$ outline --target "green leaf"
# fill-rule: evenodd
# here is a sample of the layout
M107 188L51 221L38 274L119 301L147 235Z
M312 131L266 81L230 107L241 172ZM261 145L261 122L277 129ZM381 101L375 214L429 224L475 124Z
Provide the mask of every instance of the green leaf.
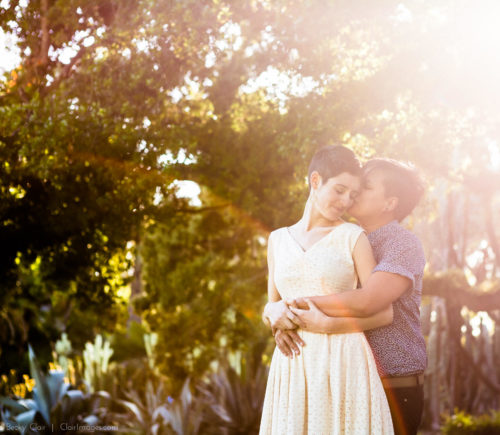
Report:
M38 411L36 410L30 410L17 415L15 418L16 422L20 424L19 425L28 427L32 422L33 424L36 415Z
M29 359L31 375L35 381L34 394L34 399L37 404L38 410L47 424L50 424L50 411L52 407L51 393L44 375L41 369L31 346L29 344Z
M65 385L64 378L65 374L61 371L50 371L45 378L48 388L50 392L50 403L54 404L58 402L64 393L68 386L69 385Z
M8 397L2 396L0 398L0 404L9 408L15 413L21 413L27 411L29 408L18 401L12 399Z
M144 419L142 414L138 406L135 404L129 401L123 400L118 400L117 403L120 404L130 411L131 411L137 420L141 425L144 424Z

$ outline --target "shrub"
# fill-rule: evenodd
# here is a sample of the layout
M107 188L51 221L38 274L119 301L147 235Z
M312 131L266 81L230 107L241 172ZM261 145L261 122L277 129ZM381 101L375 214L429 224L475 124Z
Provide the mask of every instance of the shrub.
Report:
M198 388L200 395L199 400L205 403L203 427L204 433L225 434L257 434L259 430L262 409L267 382L268 368L262 362L262 354L264 342L245 354L237 353L233 354L233 358L220 361L218 370L209 376L206 382L199 383Z
M456 411L454 415L447 417L442 429L443 434L450 435L472 434L477 435L491 435L500 434L500 411L490 411L492 413L475 416L468 414L463 411Z
M63 433L67 431L63 427L72 427L76 425L94 425L100 422L95 413L100 405L102 399L107 399L106 393L92 394L86 394L77 389L72 389L71 385L64 381L64 373L60 371L50 371L46 376L42 371L31 347L29 347L29 354L31 375L35 381L32 398L22 398L0 397L0 407L1 416L9 432L32 433L47 433L50 427L56 433Z

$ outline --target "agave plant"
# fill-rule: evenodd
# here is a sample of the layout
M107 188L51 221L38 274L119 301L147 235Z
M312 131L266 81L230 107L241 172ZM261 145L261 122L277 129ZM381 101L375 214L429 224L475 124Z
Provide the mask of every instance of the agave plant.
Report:
M193 435L201 433L202 423L203 425L205 403L190 392L189 377L185 382L179 397L170 401L165 418L171 429L176 435Z
M7 428L13 428L22 434L35 433L65 433L66 429L80 425L96 425L99 421L98 417L91 412L98 406L100 398L106 398L106 394L102 392L92 396L76 389L71 389L71 385L64 381L64 373L60 371L50 371L46 376L41 369L30 345L29 350L30 373L35 380L35 386L33 390L33 398L16 400L5 396L0 397L1 416Z
M124 394L126 399L116 399L115 402L124 412L120 412L116 413L112 416L113 422L118 423L120 427L128 433L147 434L158 434L165 433L167 424L164 418L166 410L167 397L162 382L155 386L149 379L146 383L146 387L143 393L132 389L125 391Z
M208 381L201 383L198 387L202 399L206 404L203 429L203 433L232 434L251 434L259 432L260 421L267 380L268 368L261 362L262 346L258 346L255 351L247 354L240 358L236 367L232 366L228 359L222 361L217 372L210 375Z
M197 400L191 393L188 379L184 384L182 391L178 398L173 398L168 395L165 384L160 377L146 380L146 388L142 390L130 389L124 392L126 400L114 400L124 412L112 414L111 421L119 426L121 430L129 434L137 434L160 435L166 434L191 435L200 433L200 427L203 417L202 407L204 403Z

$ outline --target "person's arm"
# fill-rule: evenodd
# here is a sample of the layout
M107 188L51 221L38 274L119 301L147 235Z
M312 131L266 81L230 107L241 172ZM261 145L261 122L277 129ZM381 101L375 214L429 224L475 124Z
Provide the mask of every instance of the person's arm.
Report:
M363 286L366 284L372 272L376 265L376 263L371 245L365 233L361 233L358 238L354 247L352 255L356 273L361 284Z
M385 309L369 317L334 317L328 316L323 312L307 297L305 301L309 309L301 309L291 306L290 309L295 315L301 329L312 332L333 334L334 333L344 333L359 332L377 328L391 324L393 320L393 306L391 304Z
M324 296L317 296L309 298L327 315L337 317L368 317L384 309L390 304L397 300L402 294L410 288L411 284L411 280L396 274L385 272L374 272L364 287L346 292ZM299 308L307 309L307 305L303 299L298 299L297 301Z
M267 259L268 261L268 302L263 311L262 318L265 324L273 330L273 336L276 329L295 329L297 326L288 318L293 316L289 309L287 304L282 300L274 282L274 260L272 242L272 238L269 236L268 243Z
M297 326L286 316L290 311L287 304L282 300L274 282L274 259L271 238L268 239L268 251L267 255L268 259L268 297L269 301L266 305L262 315L262 319L267 326L271 328L278 348L286 356L292 358L294 354L300 354L300 346L305 346L305 342L301 338L294 330Z
M406 291L411 287L412 281L409 276L404 271L400 274L377 270L368 276L366 274L366 259L364 256L366 253L366 245L370 243L363 233L359 238L354 249L353 254L354 261L362 284L362 288L324 296L316 296L308 298L322 311L328 316L339 317L368 317L377 313L387 308L387 306L396 300ZM304 299L297 299L298 308L307 309L307 304ZM400 254L404 260L404 256L412 253L403 251Z

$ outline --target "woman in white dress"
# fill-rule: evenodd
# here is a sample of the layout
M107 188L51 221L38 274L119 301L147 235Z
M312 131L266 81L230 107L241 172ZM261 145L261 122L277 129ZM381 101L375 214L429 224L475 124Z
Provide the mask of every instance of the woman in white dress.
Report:
M260 434L308 434L312 435L335 434L393 434L390 411L371 350L362 332L335 334L298 330L298 334L307 344L299 355L289 359L276 348L272 359L262 414ZM309 170L310 192L302 218L294 225L273 231L270 235L268 245L268 263L269 269L268 294L270 302L347 291L357 286L358 278L363 283L370 274L375 262L367 237L359 226L342 221L341 217L350 206L360 187L361 165L348 148L328 146L318 151L313 158ZM392 305L383 312L362 321L374 328L392 322Z

